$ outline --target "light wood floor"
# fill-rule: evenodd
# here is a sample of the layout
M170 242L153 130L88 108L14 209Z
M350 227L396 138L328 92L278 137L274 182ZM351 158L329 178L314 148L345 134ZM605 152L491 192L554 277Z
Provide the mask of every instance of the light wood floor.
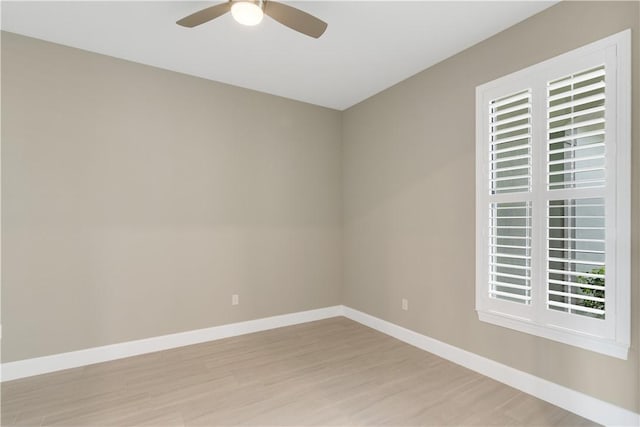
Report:
M8 382L2 384L2 425L68 425L81 426L104 425L192 426L201 425L545 425L593 425L585 419L341 317L104 363Z

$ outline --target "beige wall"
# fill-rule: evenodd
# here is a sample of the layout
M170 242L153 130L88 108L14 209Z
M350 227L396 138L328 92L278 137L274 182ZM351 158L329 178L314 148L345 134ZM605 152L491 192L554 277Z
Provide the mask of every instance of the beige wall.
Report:
M339 112L10 34L2 33L2 361L5 362L221 324L339 304L341 284L341 118ZM231 307L231 293L240 294L240 306Z
M347 110L343 115L344 173L345 304L456 346L635 411L640 410L638 389L639 301L639 237L640 146L638 121L639 103L638 53L639 3L587 3L563 2ZM480 322L474 310L475 254L475 86L627 28L633 28L633 206L632 265L632 348L627 362ZM401 297L409 298L409 312L401 311Z

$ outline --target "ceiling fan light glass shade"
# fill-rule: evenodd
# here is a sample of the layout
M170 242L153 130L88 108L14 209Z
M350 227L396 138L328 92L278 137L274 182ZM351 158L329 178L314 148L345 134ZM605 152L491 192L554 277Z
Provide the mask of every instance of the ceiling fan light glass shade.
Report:
M262 20L264 15L261 7L256 3L249 1L233 1L231 8L231 12L233 17L238 23L249 26L253 26L259 24Z

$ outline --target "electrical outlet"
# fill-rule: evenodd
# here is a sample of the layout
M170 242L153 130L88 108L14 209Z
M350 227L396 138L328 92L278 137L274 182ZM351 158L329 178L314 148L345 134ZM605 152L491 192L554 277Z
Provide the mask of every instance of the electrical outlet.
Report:
M402 300L402 310L407 311L408 311L408 300L404 298Z
M232 297L232 305L238 305L239 303L239 295L237 294L233 294Z

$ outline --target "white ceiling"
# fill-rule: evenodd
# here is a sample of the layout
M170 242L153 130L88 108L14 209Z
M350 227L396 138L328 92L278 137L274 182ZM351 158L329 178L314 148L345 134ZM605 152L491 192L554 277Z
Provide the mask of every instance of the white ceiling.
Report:
M474 1L470 2L400 1L320 1L286 2L328 22L327 32L318 40L297 33L268 18L256 27L245 27L235 22L229 14L194 29L187 29L174 24L177 19L217 2L151 1L82 1L64 2L2 1L2 29L9 31L103 54L340 110L347 108L416 73L553 5L557 1Z

